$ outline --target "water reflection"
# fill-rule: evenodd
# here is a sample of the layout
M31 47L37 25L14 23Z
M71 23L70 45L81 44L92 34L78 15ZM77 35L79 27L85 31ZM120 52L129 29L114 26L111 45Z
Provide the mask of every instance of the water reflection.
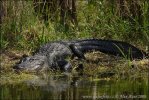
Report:
M51 100L58 99L74 100L87 99L100 99L105 98L103 99L110 98L134 98L136 99L143 98L147 99L149 95L149 90L148 81L129 81L131 80L110 81L103 80L97 81L90 81L84 77L77 77L66 75L58 75L60 76L54 75L46 75L41 77L37 76L31 80L27 80L20 84L14 84L4 85L0 86L0 99L3 100L8 100L14 99L12 100L23 99L30 99L28 100L35 99L39 100L53 99Z

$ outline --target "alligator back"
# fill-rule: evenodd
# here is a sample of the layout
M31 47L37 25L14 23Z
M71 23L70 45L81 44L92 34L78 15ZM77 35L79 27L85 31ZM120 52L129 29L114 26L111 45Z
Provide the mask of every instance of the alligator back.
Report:
M41 46L40 48L36 50L34 55L37 54L44 55L48 56L46 55L57 54L61 56L64 55L62 56L68 55L72 55L72 53L70 49L69 48L69 44L68 46L67 42L57 41L56 42L52 42L46 43L46 44Z

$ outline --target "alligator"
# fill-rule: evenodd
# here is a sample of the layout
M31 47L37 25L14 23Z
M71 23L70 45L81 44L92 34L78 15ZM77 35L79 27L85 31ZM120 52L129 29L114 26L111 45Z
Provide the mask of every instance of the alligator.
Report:
M13 68L16 70L23 71L21 70L32 71L46 70L50 68L53 69L59 69L63 71L71 71L72 67L70 62L68 61L67 57L73 57L71 58L78 57L78 59L86 59L84 55L85 53L93 51L99 51L103 53L113 55L122 57L131 58L131 60L136 59L143 59L143 58L148 56L149 55L145 52L128 43L120 41L112 40L94 39L86 39L82 40L78 40L64 41L60 41L50 42L43 45L38 49L35 52L32 56L23 56L20 60Z

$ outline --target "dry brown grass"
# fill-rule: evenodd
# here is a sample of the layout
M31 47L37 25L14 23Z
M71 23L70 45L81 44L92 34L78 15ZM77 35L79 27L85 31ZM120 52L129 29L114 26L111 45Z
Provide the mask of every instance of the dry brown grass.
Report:
M81 63L84 67L83 72L81 72L84 76L96 78L95 79L111 78L110 79L116 78L117 79L127 79L125 78L132 79L138 79L136 78L146 79L148 75L148 71L149 69L148 64L149 66L149 61L148 59L138 60L129 61L125 59L113 56L106 55L102 53L98 52L94 52L92 53L88 53L85 55L87 59L87 60L82 61L74 59L75 60L71 60L72 66L73 64L74 69ZM10 49L2 53L1 54L1 59L0 57L1 65L1 79L0 77L1 83L15 83L15 81L21 82L25 80L29 77L32 78L33 75L35 75L35 73L19 73L19 74L15 72L14 71L12 67L14 66L16 62L18 62L20 58L23 54L27 54L30 55L31 53L27 51L23 51L12 49ZM61 74L58 72L59 73L55 73L53 70L52 73L50 72L49 74ZM75 75L74 73L75 69L71 72Z

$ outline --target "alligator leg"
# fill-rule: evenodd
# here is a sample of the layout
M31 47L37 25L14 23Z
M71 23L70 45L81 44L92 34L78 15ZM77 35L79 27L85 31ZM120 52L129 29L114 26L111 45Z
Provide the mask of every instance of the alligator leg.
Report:
M64 59L60 60L58 60L57 63L61 71L63 71L70 72L72 68L71 64L69 63L71 62L69 62Z
M82 52L77 48L78 47L73 44L72 44L69 46L72 51L74 54L74 55L78 57L78 58L85 59L85 57L83 53L84 52Z

